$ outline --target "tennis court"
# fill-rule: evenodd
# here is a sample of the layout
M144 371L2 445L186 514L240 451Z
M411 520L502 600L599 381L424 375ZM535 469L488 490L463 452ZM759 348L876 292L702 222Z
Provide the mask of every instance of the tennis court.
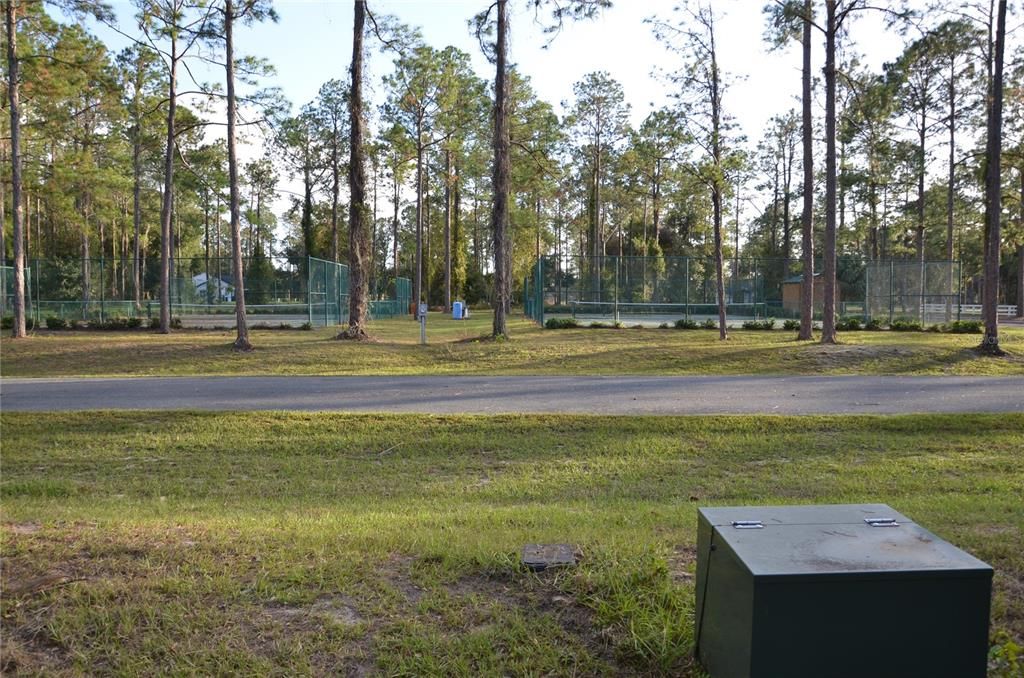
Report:
M41 327L51 318L89 325L102 324L121 319L142 319L145 326L160 313L160 261L140 259L137 268L133 260L79 259L42 259L31 260L26 268L25 300L27 316ZM344 264L311 257L250 257L242 260L247 319L250 326L325 326L343 324L349 316L348 267ZM175 258L170 267L168 292L171 316L186 328L234 328L235 320L236 278L232 259L223 257ZM406 278L381 277L371 282L369 310L371 318L390 318L408 314L412 283ZM13 303L13 269L0 267L0 311L9 313ZM139 288L137 301L135 290L137 278Z
M714 259L705 257L575 256L546 256L539 259L523 283L525 315L542 324L550 318L572 318L581 323L592 323L652 326L671 325L681 320L697 323L718 322L717 280ZM961 305L959 262L915 262L883 260L870 261L857 257L840 257L837 262L836 309L840 317L875 318L890 322L895 318L915 319L927 323L958 319ZM724 298L728 325L736 327L749 320L800 318L802 263L795 259L735 258L724 261ZM821 273L816 265L814 310L816 317L821 318L823 297Z

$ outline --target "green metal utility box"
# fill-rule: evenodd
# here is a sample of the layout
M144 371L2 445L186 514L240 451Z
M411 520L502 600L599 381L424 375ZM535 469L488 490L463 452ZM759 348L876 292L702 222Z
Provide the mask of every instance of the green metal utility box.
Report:
M696 655L713 678L982 678L986 675L992 568L883 504L699 508L696 590Z

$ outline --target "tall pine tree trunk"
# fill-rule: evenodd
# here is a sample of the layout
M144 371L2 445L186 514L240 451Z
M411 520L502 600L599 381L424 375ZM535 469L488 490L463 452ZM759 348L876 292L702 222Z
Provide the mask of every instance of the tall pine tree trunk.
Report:
M802 139L803 161L803 208L801 222L801 253L803 274L801 281L800 324L798 339L809 340L813 338L814 257L813 244L813 154L811 44L811 25L812 0L805 0L802 39Z
M219 190L217 196L215 215L215 260L217 269L215 299L218 303L223 300L222 288L223 284L222 258L221 245L222 241L221 230L221 215L220 211L221 205L221 200Z
M423 169L422 114L417 114L417 132L416 180L416 247L414 276L415 280L415 301L417 305L424 300L423 293L423 244L424 205L423 186L424 182Z
M451 229L452 221L452 195L451 186L452 182L451 167L451 150L445 149L445 190L444 194L445 206L444 249L444 307L445 313L449 313L451 309L452 255Z
M917 194L916 217L916 253L918 261L923 264L925 260L925 245L924 241L925 221L925 188L926 166L926 120L925 109L922 109L918 142Z
M234 349L247 352L253 348L249 338L245 299L244 276L242 253L238 167L236 144L236 121L237 117L235 87L233 47L233 0L225 0L225 56L227 103L227 141L229 176L229 191L232 244L232 255L235 289L236 336Z
M998 328L998 305L999 295L1001 185L1000 177L1002 128L1003 80L1003 59L1005 47L1007 0L999 0L994 60L994 70L988 108L985 184L985 227L984 280L982 304L985 333L980 349L989 354L1000 355Z
M715 173L712 184L713 221L714 231L714 249L720 340L728 339L724 274L722 220L722 194L723 180L721 149L721 106L719 74L714 30L713 25L709 23L710 56L712 61L711 70L712 150Z
M333 262L339 262L338 212L339 206L340 176L337 142L338 131L336 124L332 138L332 196L331 219L331 256Z
M170 332L170 272L172 252L172 225L174 156L176 97L176 72L178 60L177 49L177 33L172 29L170 40L171 48L169 63L170 69L168 84L168 110L166 128L166 140L164 162L164 182L161 215L161 253L159 331L165 334Z
M209 193L209 189L204 190L204 249L205 281L205 297L207 305L212 303L212 288L210 274L210 227L209 210L210 204Z
M945 256L947 262L952 262L954 258L954 215L955 193L955 152L956 147L955 138L956 123L955 72L955 55L950 60L950 72L947 91L949 107L949 116L948 127L949 135L948 174L946 209L946 233ZM947 293L952 292L955 284L953 268L950 264L947 279ZM946 321L949 322L952 318L952 300L946 303Z
M916 216L916 253L918 262L919 288L918 308L920 309L920 320L923 324L926 320L924 308L927 288L925 254L925 187L926 165L926 127L927 123L926 108L922 106L919 134L917 192L918 190Z
M396 279L399 275L398 240L399 238L399 191L400 187L399 183L397 169L393 174L393 222L392 226L393 230L393 255L394 275Z
M429 304L431 287L431 247L432 241L430 232L431 226L431 218L430 214L431 204L430 200L429 167L427 167L424 176L424 184L423 197L424 213L423 222L424 226L423 233L423 277L424 301Z
M134 127L132 137L133 204L133 298L136 311L141 310L141 268L140 259L142 252L140 237L142 216L141 203L142 163L141 159L142 145L142 122L143 118L141 109L143 56L141 50L137 52L135 82L133 97L132 118Z
M133 284L133 298L136 310L141 309L141 265L140 260L142 253L142 247L140 238L141 232L141 175L140 142L137 138L133 143L133 266L132 270Z
M462 298L465 281L465 249L463 245L464 236L461 212L461 177L459 165L457 159L454 165L452 211L452 227L451 240L452 244L451 265L452 270L451 277L451 296L456 300Z
M837 0L826 0L827 17L826 36L826 63L825 70L826 92L826 217L823 264L824 292L821 342L825 344L835 344L837 339L835 323L836 283L836 212L837 194L836 157L836 69L835 65L836 39L838 30L837 13Z
M494 315L492 333L494 337L508 337L508 330L506 310L510 302L511 290L508 250L510 171L509 88L506 60L507 56L509 30L508 19L508 0L496 0L497 10L496 74L495 85L494 134L493 199L491 221L495 267L494 276Z
M310 257L314 257L318 255L316 247L313 220L313 181L309 162L307 161L303 169L303 185L304 189L302 210L301 217L301 227L306 255Z
M791 253L791 218L790 207L792 174L793 154L793 148L790 147L788 158L784 147L783 155L784 159L783 204L783 226L782 243L783 265L783 277L788 276ZM737 223L739 223L739 214L737 209Z
M13 0L4 3L7 44L8 76L8 96L11 132L12 191L11 198L13 252L14 263L13 326L12 337L17 338L26 338L25 275L24 240L21 199L22 185L21 171L19 73L19 59L17 51L17 34L16 17L17 3Z
M0 267L6 267L7 263L6 240L6 214L5 210L6 200L5 190L6 182L0 181ZM4 316L5 307L4 307L6 291L6 287L0 285L0 317ZM5 163L7 159L6 155L0 147L0 163Z
M660 157L655 160L655 168L652 192L652 222L653 236L657 242L660 229L660 209L661 159ZM644 253L645 257L647 254L647 243L645 234Z
M368 338L366 330L368 303L368 268L370 260L369 226L367 222L369 217L366 201L365 131L362 91L363 63L363 40L365 28L366 0L357 0L354 4L353 51L351 70L350 110L350 148L349 181L350 202L349 213L349 327L340 337L360 340Z
M598 112L597 122L598 130L595 147L594 202L594 222L595 244L595 256L602 256L606 253L605 246L605 241L603 228L601 187L602 183L602 151L600 130L601 120L600 112Z
M1024 242L1018 247L1017 258L1018 269L1017 282L1017 305L1016 318L1024 318ZM1018 172L1020 184L1018 220L1018 231L1022 239L1024 239L1024 162L1023 160Z

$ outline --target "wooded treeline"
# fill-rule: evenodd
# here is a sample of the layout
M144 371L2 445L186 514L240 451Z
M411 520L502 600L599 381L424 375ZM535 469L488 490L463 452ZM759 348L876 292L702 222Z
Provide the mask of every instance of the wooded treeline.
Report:
M804 27L812 27L811 155L804 154L804 119L799 110L779 111L756 138L742 137L731 114L746 105L742 84L718 65L724 42L716 4L693 2L648 22L668 51L660 75L676 98L634 126L622 86L607 73L593 72L572 86L561 114L534 92L528 76L508 67L508 232L502 241L513 295L539 255L682 255L714 258L761 257L790 259L793 274L800 273L805 185L813 186L810 240L818 261L840 256L962 260L966 287L981 290L987 237L985 180L1001 6L1006 2L962 2L916 14L902 11L902 3L868 3L857 0L767 2L764 41L775 48L805 41ZM115 53L72 17L90 15L113 27L109 9L99 2L6 0L5 54L14 30L20 70L21 215L25 258L105 260L115 293L139 300L166 244L165 259L232 256L231 175L224 133L228 84L199 85L188 64L223 65L232 11L245 23L275 18L269 1L135 0L136 24L116 27L131 45ZM365 35L395 63L392 72L373 81L378 101L364 104L370 289L383 288L396 274L414 280L414 296L447 308L455 298L474 303L494 302L495 82L474 72L470 55L454 47L431 46L399 17L370 16ZM252 267L283 257L349 260L351 81L327 79L312 102L290 102L268 87L273 65L235 54L239 141L263 150L237 170L238 252ZM1006 47L1001 142L999 232L1001 303L1017 300L1024 257L1024 50L1011 41ZM903 53L877 73L865 67L858 52L858 16L879 11L906 39ZM3 264L13 260L10 88L3 95L2 162ZM606 0L523 0L524 5L551 13L551 27L572 30L566 20L591 16ZM496 11L475 18L484 51L494 52ZM828 162L829 105L834 109L834 178ZM169 119L169 86L176 77L176 107ZM804 157L817 159L806 183ZM274 210L282 196L291 204L280 214ZM819 46L832 45L833 64Z

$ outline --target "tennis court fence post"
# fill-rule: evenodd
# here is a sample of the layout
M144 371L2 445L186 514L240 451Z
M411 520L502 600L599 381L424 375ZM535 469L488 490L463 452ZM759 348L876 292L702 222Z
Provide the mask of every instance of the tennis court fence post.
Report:
M890 261L889 295L889 323L891 326L894 316L894 262L891 258Z
M312 272L312 257L307 255L307 309L308 321L311 327L313 325L312 286L313 275Z
M104 265L105 261L104 258L100 258L99 263L100 311L99 317L101 325L105 320L104 316L105 304Z
M688 255L685 259L684 286L684 310L687 323L690 319L689 302L689 290L690 268L690 258Z
M758 275L758 258L755 257L753 261L753 282L752 299L754 303L754 313L755 319L760 318L758 314L757 289ZM767 317L767 309L765 309L764 317Z
M615 323L619 323L619 310L618 306L619 302L619 295L620 265L621 255L615 255L615 271L613 304L614 308L613 314Z
M544 322L544 269L543 264L544 258L543 256L538 259L537 266L537 290L536 297L537 309L536 313L537 317L537 321L543 328Z
M32 285L34 284L36 292L36 302L34 310L35 321L34 322L35 327L39 327L41 319L41 288L40 265L40 261L37 257L36 264L35 277L29 276L28 285L29 283L29 292L28 297L31 303L31 295Z
M864 299L864 320L866 324L871 319L870 308L870 277L871 265L869 261L865 266L865 276Z
M957 320L961 321L961 316L963 300L963 291L962 282L963 278L962 273L962 259L957 261L957 269L958 281L956 294L957 298ZM1024 284L1024 281L1019 281L1019 284Z

